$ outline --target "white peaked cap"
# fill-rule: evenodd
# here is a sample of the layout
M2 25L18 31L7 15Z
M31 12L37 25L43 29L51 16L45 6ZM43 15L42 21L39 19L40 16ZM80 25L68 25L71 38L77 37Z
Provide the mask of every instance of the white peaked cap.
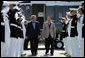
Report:
M67 19L64 17L60 17L65 20Z
M9 5L7 1L3 1L3 6Z
M70 12L66 12L67 16L68 14L71 15Z
M22 12L20 11L19 10L18 14L22 15Z
M14 9L21 10L19 9L22 9L17 6L15 6Z
M80 5L79 8L82 8Z
M9 11L9 7L7 6L3 9L3 13L5 13L5 14Z

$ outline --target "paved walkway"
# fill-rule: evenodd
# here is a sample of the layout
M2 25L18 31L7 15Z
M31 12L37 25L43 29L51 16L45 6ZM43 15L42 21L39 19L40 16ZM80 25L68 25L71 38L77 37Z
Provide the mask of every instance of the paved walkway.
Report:
M32 56L31 54L31 50L25 50L24 53L26 54L25 57L67 57L64 55L65 51L60 49L55 49L54 51L54 55L52 56L50 56L50 50L48 55L45 55L45 48L44 50L45 46L43 45L39 45L38 48L38 52L37 56ZM30 46L27 47L30 48Z
M52 56L50 56L50 51L48 55L45 55L45 50L38 50L38 52L37 56L33 56L31 55L31 51L29 50L25 50L24 53L26 54L25 57L67 57L64 55L65 51L63 50L54 50L54 55Z

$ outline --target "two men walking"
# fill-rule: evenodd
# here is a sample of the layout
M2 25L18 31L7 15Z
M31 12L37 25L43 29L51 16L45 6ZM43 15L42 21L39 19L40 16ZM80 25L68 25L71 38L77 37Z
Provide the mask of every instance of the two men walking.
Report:
M32 17L31 15L32 21L28 23L27 28L26 35L26 39L30 39L30 41L31 45L30 43L31 48L31 52L33 56L36 56L37 54L38 45L38 41L40 36L40 27L39 22L36 21L36 15L32 15ZM48 54L50 47L51 44L51 54L52 56L54 52L53 47L53 41L56 37L56 30L55 25L52 21L50 17L48 17L47 20L48 21L43 24L43 29L42 34L43 32L43 38L45 38L45 46L46 50L45 54Z

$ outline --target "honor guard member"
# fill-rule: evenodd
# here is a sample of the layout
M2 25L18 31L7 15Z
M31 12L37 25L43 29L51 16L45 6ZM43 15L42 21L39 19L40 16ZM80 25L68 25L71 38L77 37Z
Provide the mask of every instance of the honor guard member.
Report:
M23 31L21 22L23 21L22 15L20 14L18 14L19 18L17 19L17 23L19 32L18 37L22 38L23 40Z
M24 52L24 43L26 31L25 25L25 21L26 21L24 16L23 13L21 18L23 19L21 23L22 25L23 31L23 35L24 39L22 39L21 46L21 56L25 55Z
M14 5L12 4L9 5L9 10L7 14L8 14L9 18L8 16L10 27L10 33L11 31L10 36L11 40L10 53L10 57L16 57L16 53L17 47L16 49L18 42L17 44L18 38L18 28L17 21L15 17L15 13L19 10L15 9L13 9L14 7Z
M21 49L23 38L23 31L22 24L21 23L23 19L21 18L22 16L20 12L20 8L17 6L16 6L13 8L18 10L18 13L17 11L15 15L17 26L17 38L18 36L17 44L18 42L16 49L17 47L16 52L16 57L20 57L21 55Z
M82 36L83 40L82 44L83 42L82 47L83 45L82 49L83 47L82 51L82 55L84 58L84 31L83 33L84 29L84 16L83 17L82 28ZM82 7L81 11L82 9L83 15L84 15L84 1L81 6Z
M84 16L84 3L82 3L81 8L81 9L83 13ZM83 20L83 24L82 31L84 31L84 17ZM84 32L82 32L82 36L84 39Z
M66 19L67 17L66 25L67 23L67 29L68 37L66 39L66 43L65 41L66 45L65 44L66 48L65 47L67 54L70 54L67 56L71 56L72 54L72 44L71 46L72 40L70 36L71 30L71 24L72 20L70 12L67 12Z
M4 6L4 2L1 10L1 57L5 57L8 56L9 52L10 40L10 32L9 25L9 21L7 17L8 17L6 13L7 13L7 8L5 4ZM5 31L6 31L6 32L5 33Z
M71 44L70 46L71 42L70 35L71 24L71 20L72 20L70 16L71 16L70 12L66 12L66 22L65 20L66 28L66 35L67 33L65 40L64 38L65 50L66 51L65 55L70 56L71 52L70 54L71 48Z
M72 21L71 28L71 32L70 36L73 37L78 36L77 29L77 23L78 19L75 11L73 10L71 10L71 16L72 14L71 18L74 19ZM73 31L74 31L74 32L73 33Z
M22 19L21 23L23 31L23 39L21 39L21 45L20 43L21 47L20 48L21 52L21 56L23 56L24 55L23 51L24 53L23 49L24 51L23 47L24 49L24 43L26 30L25 27L25 18L23 14L21 14L21 19Z
M19 30L19 42L20 46L19 44L19 50L20 54L18 55L22 56L21 55L23 51L22 52L23 46L24 37L23 30L23 24L24 18L21 12L19 12L15 14L18 14L18 19L17 20L18 26L21 28L17 30Z
M6 56L4 55L5 51L4 49L6 48L5 45L5 26L3 17L2 13L2 9L1 12L1 57L2 57Z
M78 12L80 15L78 22L77 28L78 32L78 38L79 44L78 44L80 49L76 51L78 51L81 52L77 54L81 57L84 57L84 34L83 36L84 32L83 33L84 29L84 15L83 10L84 9L80 8L79 7Z
M67 37L67 30L66 32L67 29L66 18L62 18L62 30L61 39L63 39Z
M84 29L84 18L83 16L82 28L82 37L83 39L82 40L83 42L81 42L82 44L81 43L82 47L82 55L84 58L84 32L83 33ZM84 14L84 13L83 12L83 14Z
M67 45L67 35L68 37L67 28L67 23L65 22L67 22L66 18L62 18L62 22L61 20L62 24L62 32L61 36L64 42L65 48L65 54L69 53L68 52Z
M76 57L76 52L75 54L77 43L77 38L78 34L77 29L77 23L78 19L75 11L73 10L70 11L70 12L72 16L71 15L72 20L71 25L71 30L70 35L72 42L71 43L72 49L71 53L72 52L71 56L74 57ZM74 46L74 44L75 44L75 45Z

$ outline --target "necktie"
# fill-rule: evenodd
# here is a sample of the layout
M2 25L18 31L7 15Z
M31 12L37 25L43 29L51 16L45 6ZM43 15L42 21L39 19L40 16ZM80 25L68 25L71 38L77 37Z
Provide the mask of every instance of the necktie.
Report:
M49 25L49 29L51 25L51 24L50 22Z
M35 30L35 22L33 22L33 27Z

